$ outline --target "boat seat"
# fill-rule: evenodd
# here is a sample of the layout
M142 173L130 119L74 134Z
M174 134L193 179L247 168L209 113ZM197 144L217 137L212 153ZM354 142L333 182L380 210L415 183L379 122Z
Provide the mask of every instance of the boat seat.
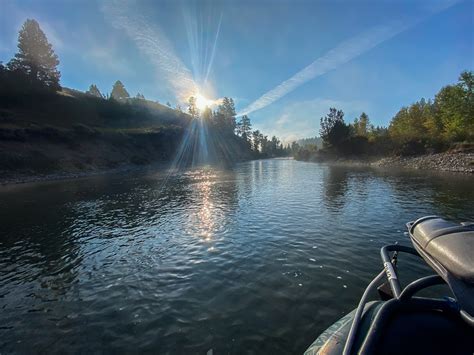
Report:
M410 231L410 235L416 248L420 253L436 270L447 282L448 273L468 284L474 284L474 224L464 225L457 224L450 222L438 217L431 216L422 218L411 224Z

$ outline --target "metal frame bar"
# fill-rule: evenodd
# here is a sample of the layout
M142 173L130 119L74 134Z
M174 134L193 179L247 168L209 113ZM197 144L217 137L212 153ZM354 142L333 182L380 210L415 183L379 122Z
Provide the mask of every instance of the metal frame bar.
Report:
M354 318L343 352L344 355L350 355L352 352L352 348L355 342L357 332L362 316L365 304L367 301L368 295L378 282L382 280L384 273L388 280L394 297L381 308L386 309L391 308L397 304L409 306L413 301L416 304L431 307L452 308L447 301L443 300L425 299L418 299L411 297L417 292L423 289L431 286L445 283L443 279L438 275L433 275L415 280L404 288L403 290L399 281L396 266L392 263L396 259L399 252L406 253L421 257L417 250L411 247L395 244L382 247L380 253L384 266L384 270L379 273L366 288L357 308ZM385 317L380 310L377 317L379 325ZM366 340L374 337L374 330L367 336ZM367 349L367 345L364 341L363 349ZM391 251L395 254L391 257L390 255ZM371 329L376 329L378 327L371 327Z

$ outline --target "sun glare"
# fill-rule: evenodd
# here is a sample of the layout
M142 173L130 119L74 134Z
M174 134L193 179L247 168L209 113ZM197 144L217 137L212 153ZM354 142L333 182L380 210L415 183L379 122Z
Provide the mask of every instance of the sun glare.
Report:
M206 107L210 107L214 105L214 100L212 100L208 99L201 94L199 93L198 92L195 96L196 100L196 107L201 111L205 109Z

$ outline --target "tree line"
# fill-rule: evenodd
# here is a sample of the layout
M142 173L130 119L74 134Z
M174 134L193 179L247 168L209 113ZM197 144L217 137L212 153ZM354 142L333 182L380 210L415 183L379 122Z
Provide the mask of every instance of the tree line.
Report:
M474 75L472 71L465 71L460 74L457 83L443 87L435 96L433 100L422 99L406 107L402 107L392 119L387 127L375 126L371 123L368 115L364 112L350 123L346 123L344 119L344 112L335 108L330 108L328 114L320 119L320 127L319 134L323 141L323 148L319 152L316 146L310 144L300 148L297 144L293 148L293 153L297 159L307 160L319 155L330 154L338 156L377 155L410 155L447 150L453 143L462 142L474 143Z
M33 19L27 19L20 29L18 39L18 51L10 61L4 66L0 61L0 79L2 83L0 90L3 96L2 103L10 105L14 102L25 104L30 100L28 97L48 96L51 102L56 102L60 98L55 94L63 89L60 84L61 73L58 68L60 61L37 21ZM242 147L252 153L253 157L275 157L289 154L289 147L285 148L276 135L270 138L257 130L253 130L249 116L242 116L237 122L235 104L232 98L225 97L215 111L207 108L200 113L196 105L196 98L190 97L188 103L187 112L192 119L202 119L225 136L233 135L242 143ZM143 112L133 108L134 105L140 106L157 107L151 103L159 103L144 99L144 95L139 93L132 98L122 82L118 79L114 84L110 94L103 94L95 84L91 84L83 100L86 106L96 108L100 115L105 117L130 115L131 112ZM179 115L184 111L179 104L174 109ZM171 109L171 104L167 101L166 105ZM87 96L92 99L86 102ZM136 117L135 114L129 117Z
M228 97L224 97L221 102L214 111L208 107L204 108L201 113L196 104L196 98L192 95L188 101L188 114L195 119L201 118L204 122L220 131L225 135L235 135L240 139L246 149L250 150L255 157L274 157L287 156L291 154L289 146L285 147L278 137L274 136L270 138L262 133L258 129L252 131L252 124L250 118L246 115L241 116L239 121L237 117L234 100Z

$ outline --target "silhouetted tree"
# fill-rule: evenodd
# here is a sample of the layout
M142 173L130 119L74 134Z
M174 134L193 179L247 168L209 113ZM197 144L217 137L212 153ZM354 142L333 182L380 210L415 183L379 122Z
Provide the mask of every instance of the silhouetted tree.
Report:
M130 98L130 96L129 94L120 80L117 80L113 86L111 94L111 98L118 100L122 100Z
M38 81L42 83L47 87L56 90L60 89L60 73L57 67L59 63L58 58L37 21L33 19L27 19L19 32L18 41L18 52L8 64L9 71L19 71L25 74L33 81Z
M242 137L245 141L249 142L251 138L252 133L251 128L252 127L250 119L247 115L242 115L241 120L237 123L236 128L237 134Z
M208 107L207 107L202 111L201 115L202 119L209 122L210 121L212 120L213 115L212 110Z
M291 144L291 152L293 155L297 153L300 149L300 145L295 141L294 140Z
M259 130L255 130L252 134L252 148L255 152L259 152L261 148L261 136L262 136Z
M170 102L168 100L166 104L166 105L171 108L172 106Z
M0 79L4 79L4 78L7 74L7 68L2 64L4 63L0 61Z
M343 118L344 114L342 110L338 110L335 108L330 108L330 112L326 116L321 118L320 123L320 135L323 141L326 146L335 146L339 143L346 139L350 136L350 128L345 123Z
M142 94L138 92L136 96L136 100L137 99L145 100L145 96Z
M221 118L223 118L225 127L226 127L233 132L235 132L234 131L236 127L236 120L235 116L236 116L235 106L234 102L232 98L224 97L221 105L219 105L218 109L218 113L219 113Z
M198 110L195 97L191 96L188 100L188 112L191 116L193 118L197 118L199 115L199 110Z
M101 98L105 97L101 94L101 93L98 88L95 84L92 84L86 92L86 94L96 97Z
M265 155L269 155L268 154L270 150L269 142L268 140L268 136L261 134L260 135L260 141L261 149L261 153Z
M279 148L280 143L279 139L276 136L272 136L271 143L271 153L272 155L276 155Z

